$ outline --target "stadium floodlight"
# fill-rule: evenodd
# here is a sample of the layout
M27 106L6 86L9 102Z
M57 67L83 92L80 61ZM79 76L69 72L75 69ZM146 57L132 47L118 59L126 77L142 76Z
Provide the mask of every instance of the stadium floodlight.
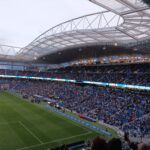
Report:
M106 46L102 46L104 47L101 49L106 50Z
M135 51L139 51L138 50L136 47L132 49Z
M35 55L34 60L37 60L37 57Z
M118 43L114 43L114 46L118 46Z

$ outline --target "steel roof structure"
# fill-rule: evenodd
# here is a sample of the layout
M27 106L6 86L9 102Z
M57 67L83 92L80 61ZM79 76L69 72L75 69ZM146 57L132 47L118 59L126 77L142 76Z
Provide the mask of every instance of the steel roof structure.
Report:
M150 38L150 7L142 2L142 0L89 0L92 2L106 9L106 11L96 13L84 16L67 21L56 26L48 30L39 36L27 46L19 50L13 56L8 53L4 53L0 52L1 58L19 60L27 61L31 61L45 55L49 54L66 49L89 45L95 45L99 44L103 45L107 44L108 45L126 45L130 43L136 43ZM4 47L0 47L0 50Z
M15 59L13 60L17 59L17 54L20 50L21 48L20 47L16 47L7 45L0 45L0 59L3 60Z

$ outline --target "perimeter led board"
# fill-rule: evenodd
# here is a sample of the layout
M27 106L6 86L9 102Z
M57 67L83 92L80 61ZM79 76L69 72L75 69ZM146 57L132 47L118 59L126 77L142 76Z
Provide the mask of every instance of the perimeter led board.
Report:
M111 83L103 82L87 81L80 81L84 84L88 84L102 86L114 87L121 88L133 89L138 90L146 90L150 91L150 87L148 86L146 86L132 85L117 83ZM23 79L42 80L52 81L63 82L74 83L78 83L78 81L76 80L65 79L53 78L40 77L26 76L22 76L6 75L0 75L1 78L12 78Z

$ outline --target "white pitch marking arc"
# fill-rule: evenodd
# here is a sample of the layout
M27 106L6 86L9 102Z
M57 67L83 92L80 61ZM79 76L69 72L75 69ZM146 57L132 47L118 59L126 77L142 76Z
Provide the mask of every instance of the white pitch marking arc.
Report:
M18 149L15 150L27 150L31 148L33 148L44 145L49 144L56 142L59 142L65 140L74 138L79 137L85 135L91 134L93 132L91 131L87 131L89 132L85 133L73 136L59 139L57 140L55 140L48 142L43 143L30 146Z

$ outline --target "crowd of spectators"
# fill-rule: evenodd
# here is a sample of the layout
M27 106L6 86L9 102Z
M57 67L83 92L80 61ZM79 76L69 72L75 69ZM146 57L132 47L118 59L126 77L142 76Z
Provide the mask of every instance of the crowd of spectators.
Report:
M121 83L128 84L139 85L150 86L150 77L149 79L150 73L150 63L146 64L139 64L125 65L105 66L100 66L92 67L94 66L79 67L61 68L63 69L50 70L45 72L35 71L26 71L6 70L0 70L0 74L7 75L24 75L28 76L45 77L61 78L66 79L70 79L83 80L96 81L114 83Z
M123 124L125 125L121 128L125 131L130 131L130 135L137 137L137 136L141 137L139 136L143 137L144 134L144 137L149 138L150 138L150 114L147 115L140 118L140 119L138 118L135 120L127 124Z
M104 122L111 125L116 126L121 129L125 131L130 131L130 133L136 136L137 134L140 135L150 137L150 93L145 91L136 91L105 87L92 86L88 85L84 86L81 86L77 84L60 82L36 80L22 79L1 79L0 84L9 84L9 89L13 90L22 94L23 95L27 95L32 98L35 95L40 95L46 97L51 97L55 98L58 102L62 101L64 106L64 107L76 112ZM150 68L146 68L149 64L142 65L134 65L130 67L129 65L125 66L116 66L112 67L108 66L107 67L89 68L83 68L83 70L78 68L73 69L73 68L66 69L60 70L62 71L55 70L47 72L17 71L9 70L0 70L0 74L29 76L48 77L63 78L83 80L102 81L106 82L127 83L139 85L150 85L150 78L148 77L150 73Z

